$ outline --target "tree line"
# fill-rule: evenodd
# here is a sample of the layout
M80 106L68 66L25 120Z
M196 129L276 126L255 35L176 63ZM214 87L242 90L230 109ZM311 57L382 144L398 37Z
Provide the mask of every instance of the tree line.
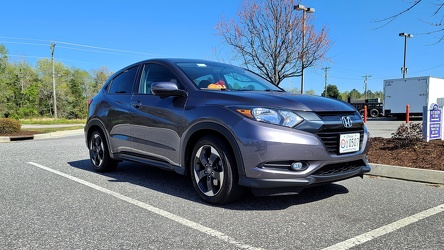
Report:
M35 67L31 65L24 59L12 62L8 58L8 51L4 45L0 45L0 117L9 117L18 119L25 118L48 117L54 117L54 108L52 82L52 61L48 58L37 60ZM71 119L86 118L87 114L87 101L96 94L106 80L112 73L105 66L89 72L75 67L69 67L60 62L54 62L56 84L57 112L59 118ZM365 93L362 93L355 89L350 91L340 92L336 85L327 85L327 94L321 92L321 95L346 101L350 98L352 100L360 100L365 99ZM367 90L367 99L374 98L382 98L382 92L378 91L374 92ZM314 95L317 94L312 90L309 90L304 93ZM297 88L286 91L301 93Z
M383 100L383 92L381 91L376 91L374 92L370 90L368 90L365 92L360 92L356 89L351 89L353 90L349 91L340 92L337 86L335 85L330 84L328 85L327 86L327 93L325 93L325 89L320 95L322 96L341 100L348 102L348 101L352 102L357 100L374 99L379 98L382 103ZM300 91L297 87L292 89L286 89L286 91L296 93L300 93ZM316 95L315 91L313 90L308 90L304 93L310 95Z
M47 58L38 60L35 66L30 65L27 61L23 59L15 62L10 62L7 49L4 45L0 45L0 117L9 117L18 119L22 118L43 117L54 117L54 111L53 93L52 82L52 64L51 60ZM88 72L82 69L67 66L60 62L54 62L54 67L56 83L56 100L58 117L69 119L85 118L87 114L87 101L94 96L106 80L113 73L104 67Z

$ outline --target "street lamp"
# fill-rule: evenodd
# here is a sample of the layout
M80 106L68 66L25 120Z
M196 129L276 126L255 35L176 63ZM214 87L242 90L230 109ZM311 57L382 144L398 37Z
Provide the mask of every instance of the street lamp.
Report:
M303 5L299 4L294 6L294 10L296 10L303 11L302 28L302 44L301 61L302 65L301 74L301 94L305 93L304 92L304 70L305 66L304 64L305 44L305 25L306 13L314 13L316 9L312 8L308 8Z
M405 40L404 43L404 63L402 68L401 69L402 73L403 71L403 78L406 78L407 69L406 66L406 58L407 42L407 38L412 38L413 36L412 34L404 33L399 33L399 36L403 36Z

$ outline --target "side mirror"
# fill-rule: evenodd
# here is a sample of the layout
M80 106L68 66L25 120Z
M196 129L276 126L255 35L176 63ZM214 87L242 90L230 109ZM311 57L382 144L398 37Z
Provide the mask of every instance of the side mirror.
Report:
M151 87L151 90L153 94L160 97L160 98L164 98L172 96L186 97L187 93L183 90L179 89L176 83L170 82L154 82Z

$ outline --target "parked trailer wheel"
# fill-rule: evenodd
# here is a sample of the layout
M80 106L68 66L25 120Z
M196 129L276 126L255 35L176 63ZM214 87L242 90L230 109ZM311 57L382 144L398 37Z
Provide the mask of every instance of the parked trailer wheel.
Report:
M374 109L370 110L370 116L373 118L375 118L379 116L379 111L377 109Z

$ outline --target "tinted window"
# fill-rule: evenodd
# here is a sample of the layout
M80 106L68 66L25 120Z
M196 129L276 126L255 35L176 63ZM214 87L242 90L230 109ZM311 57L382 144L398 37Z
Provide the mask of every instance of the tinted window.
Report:
M177 65L189 78L199 89L205 89L214 84L221 82L225 85L228 90L236 91L255 90L263 91L268 90L281 91L281 89L255 74L247 70L229 65L208 62L202 63L197 62L195 63L177 63Z
M233 90L266 90L267 86L262 85L258 82L253 79L253 78L249 77L245 74L231 73L227 73L229 74L224 74L224 77L226 82L232 91Z
M132 93L133 84L135 79L138 67L136 66L122 72L113 79L109 93L128 94Z
M139 88L138 92L142 94L151 94L151 85L155 82L172 82L177 83L180 88L180 83L178 82L178 78L169 70L165 67L161 65L155 64L145 64L142 73L140 81Z

